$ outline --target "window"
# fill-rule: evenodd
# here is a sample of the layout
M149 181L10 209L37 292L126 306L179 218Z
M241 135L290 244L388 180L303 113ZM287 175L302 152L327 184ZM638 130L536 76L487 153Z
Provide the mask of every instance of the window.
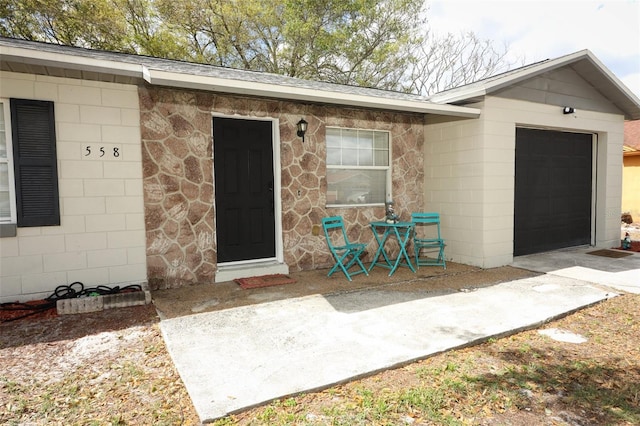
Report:
M338 128L326 128L327 161L327 205L383 204L390 195L390 184L391 178L389 133L380 131Z
M0 123L0 236L10 236L12 227L15 236L15 227L44 226L60 225L54 111L52 102L20 99L0 99L1 118Z
M15 201L12 154L9 103L6 99L0 99L0 224L7 223L16 223L16 214Z

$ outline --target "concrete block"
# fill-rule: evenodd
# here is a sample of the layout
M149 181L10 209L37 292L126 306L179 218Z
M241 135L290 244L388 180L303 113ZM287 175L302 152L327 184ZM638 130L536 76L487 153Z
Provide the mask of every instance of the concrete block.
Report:
M109 309L150 304L151 302L151 294L148 290L142 291L120 293L90 297L57 300L57 314L62 315L93 312Z
M57 301L56 305L58 314L62 315L65 314L70 314L94 312L103 310L103 301L101 297L87 297L85 298L63 299Z
M139 291L137 292L121 293L117 294L107 295L102 296L104 309L116 308L134 306L142 305L147 304L147 300L150 302L151 299L150 292L146 291Z

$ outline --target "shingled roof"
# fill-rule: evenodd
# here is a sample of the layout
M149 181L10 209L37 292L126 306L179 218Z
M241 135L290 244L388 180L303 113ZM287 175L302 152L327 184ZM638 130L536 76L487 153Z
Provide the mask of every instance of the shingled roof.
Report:
M378 89L308 80L270 73L238 69L137 55L0 37L1 69L7 71L21 72L137 84L144 83L225 92L340 105L348 105L475 118L480 110L428 101L425 97L413 94Z
M636 120L634 121L626 121L624 124L624 146L626 152L640 152L640 120Z

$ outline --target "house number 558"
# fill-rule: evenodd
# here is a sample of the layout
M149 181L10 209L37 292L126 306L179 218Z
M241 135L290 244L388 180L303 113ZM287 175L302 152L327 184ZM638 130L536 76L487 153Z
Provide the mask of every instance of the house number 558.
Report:
M105 160L110 159L120 159L122 155L122 149L121 145L108 145L104 144L92 145L87 144L83 146L82 155L83 159Z

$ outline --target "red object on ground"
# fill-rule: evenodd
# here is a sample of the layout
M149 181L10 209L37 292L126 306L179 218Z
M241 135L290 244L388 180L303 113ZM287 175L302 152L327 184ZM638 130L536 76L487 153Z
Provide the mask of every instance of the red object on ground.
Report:
M622 246L616 247L616 249L623 250L627 251L640 252L640 241L631 241L631 247L628 249L623 249Z
M291 284L297 281L287 275L279 274L275 274L271 275L260 276L245 278L235 279L234 281L238 283L243 289L247 289L271 286L287 284Z
M51 318L57 316L57 311L55 303L51 306L51 302L44 300L36 300L28 302L4 303L0 306L0 323L15 321L31 320L36 319ZM47 304L51 307L46 308Z

